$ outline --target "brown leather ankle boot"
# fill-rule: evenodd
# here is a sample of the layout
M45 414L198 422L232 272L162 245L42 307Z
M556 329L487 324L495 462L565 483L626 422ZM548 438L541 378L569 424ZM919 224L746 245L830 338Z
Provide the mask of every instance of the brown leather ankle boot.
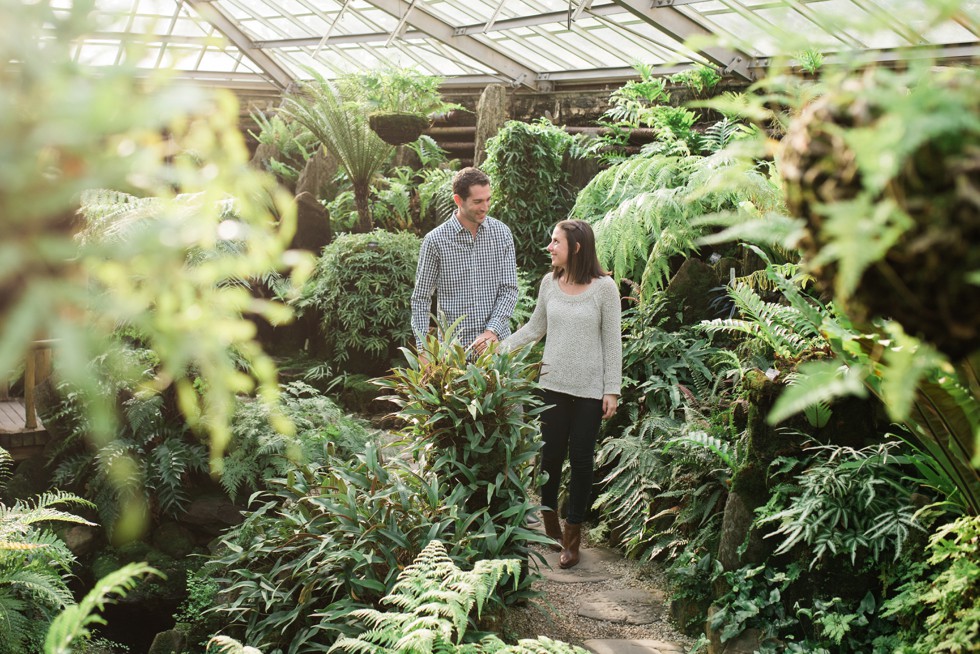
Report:
M542 510L541 515L542 521L544 525L546 534L549 538L554 539L554 543L549 543L549 548L555 551L561 551L563 540L563 534L558 516L554 510Z
M565 569L571 568L579 563L580 557L579 551L581 538L581 524L572 524L566 522L564 531L563 546L559 559L559 564L560 568Z

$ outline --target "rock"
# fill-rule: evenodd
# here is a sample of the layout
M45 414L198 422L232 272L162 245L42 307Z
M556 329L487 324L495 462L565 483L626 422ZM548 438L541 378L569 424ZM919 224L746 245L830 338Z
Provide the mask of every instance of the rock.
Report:
M21 462L17 465L13 474L9 479L1 497L12 504L14 500L32 498L50 489L50 473L47 468L46 457L40 453Z
M181 520L182 524L189 525L211 537L218 536L229 527L239 524L243 519L240 509L234 505L228 497L221 493L214 491L199 496L192 500Z
M559 564L559 552L548 551L544 555L545 565L541 565L537 559L532 560L531 565L546 579L553 582L574 584L585 583L603 582L609 580L609 575L601 564L605 561L617 559L618 555L611 551L604 548L582 548L580 552L581 558L579 564L569 569L560 569Z
M181 654L188 650L188 640L186 632L179 627L173 629L158 633L154 638L146 654Z
M35 386L35 398L37 414L50 436L49 445L60 444L74 432L72 421L77 412L63 412L62 398L58 392L54 380L50 377Z
M577 615L603 621L636 625L649 624L664 618L666 600L663 594L657 591L647 591L635 589L609 590L583 599Z
M195 550L195 542L193 534L185 527L175 522L165 522L156 528L152 535L152 542L155 548L167 555L174 558L184 558Z
M477 120L474 151L474 166L479 167L486 159L486 143L496 134L509 118L509 100L507 87L500 84L489 84L484 90L477 105Z
M584 647L595 654L684 654L687 649L676 643L658 640L644 639L632 640L626 639L594 639L583 642Z
M279 155L278 149L274 144L268 143L259 143L249 163L252 167L265 171L269 169L269 161Z
M290 244L290 249L300 249L312 252L318 256L324 247L332 241L332 235L328 213L323 205L309 192L303 192L296 195L297 213L296 231Z
M764 541L757 530L752 530L752 525L755 518L754 510L764 504L764 497L751 497L734 489L728 496L724 511L717 557L725 570L731 571L747 565L756 565L764 561L772 547ZM743 555L739 556L738 551L745 541L749 535L749 543ZM741 470L739 474L751 474Z
M83 525L73 525L66 528L58 533L70 551L79 559L84 558L95 552L97 548L102 542L102 533L100 528Z
M714 293L722 293L715 290L719 285L717 274L711 266L696 258L687 258L669 282L665 292L666 302L665 312L670 317L663 327L668 331L675 331L683 324L691 325L716 317L716 312L710 305ZM678 313L683 314L681 319L676 318Z
M308 193L316 200L331 198L336 194L333 188L333 180L339 170L339 163L337 159L328 153L322 148L317 148L316 152L308 159L297 180L295 192L297 196Z
M700 635L704 617L708 607L708 602L703 600L697 601L691 598L684 597L672 599L669 606L671 616L682 632L691 636L695 636Z
M96 580L100 579L122 567L120 560L111 552L103 551L95 558L91 566L92 577Z

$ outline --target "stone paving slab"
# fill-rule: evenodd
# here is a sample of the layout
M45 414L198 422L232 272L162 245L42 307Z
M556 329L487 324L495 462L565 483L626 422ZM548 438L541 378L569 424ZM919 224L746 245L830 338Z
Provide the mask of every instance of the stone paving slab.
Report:
M580 562L574 567L566 570L559 567L559 552L548 551L543 554L547 565L542 566L532 557L530 565L537 570L546 580L562 583L590 583L606 581L611 577L602 563L620 558L616 553L606 548L582 548L580 552Z
M665 595L657 591L628 588L603 592L583 598L579 605L578 615L602 621L635 625L649 624L664 619L667 612Z
M599 639L584 641L585 648L595 654L684 654L685 650L680 644L665 641L649 640Z

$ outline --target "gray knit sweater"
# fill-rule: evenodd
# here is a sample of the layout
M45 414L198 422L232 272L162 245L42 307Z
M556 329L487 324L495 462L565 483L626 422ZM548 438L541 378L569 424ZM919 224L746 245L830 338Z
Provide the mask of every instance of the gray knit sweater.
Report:
M594 279L587 289L578 295L570 295L561 290L557 282L549 272L542 280L535 309L528 323L502 342L501 346L504 351L513 350L539 340L547 333L539 384L542 388L585 398L601 399L604 394L620 395L622 379L622 354L620 297L616 283L608 276Z

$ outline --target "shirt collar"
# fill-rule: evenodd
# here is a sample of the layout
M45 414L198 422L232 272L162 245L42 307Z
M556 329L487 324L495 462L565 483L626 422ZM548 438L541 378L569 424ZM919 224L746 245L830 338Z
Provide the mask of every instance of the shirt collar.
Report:
M464 226L458 218L458 211L453 211L450 219L454 225L455 233L458 234L465 232L470 235L469 230ZM484 222L478 225L477 232L484 231L487 226L487 221L489 216L485 217Z

